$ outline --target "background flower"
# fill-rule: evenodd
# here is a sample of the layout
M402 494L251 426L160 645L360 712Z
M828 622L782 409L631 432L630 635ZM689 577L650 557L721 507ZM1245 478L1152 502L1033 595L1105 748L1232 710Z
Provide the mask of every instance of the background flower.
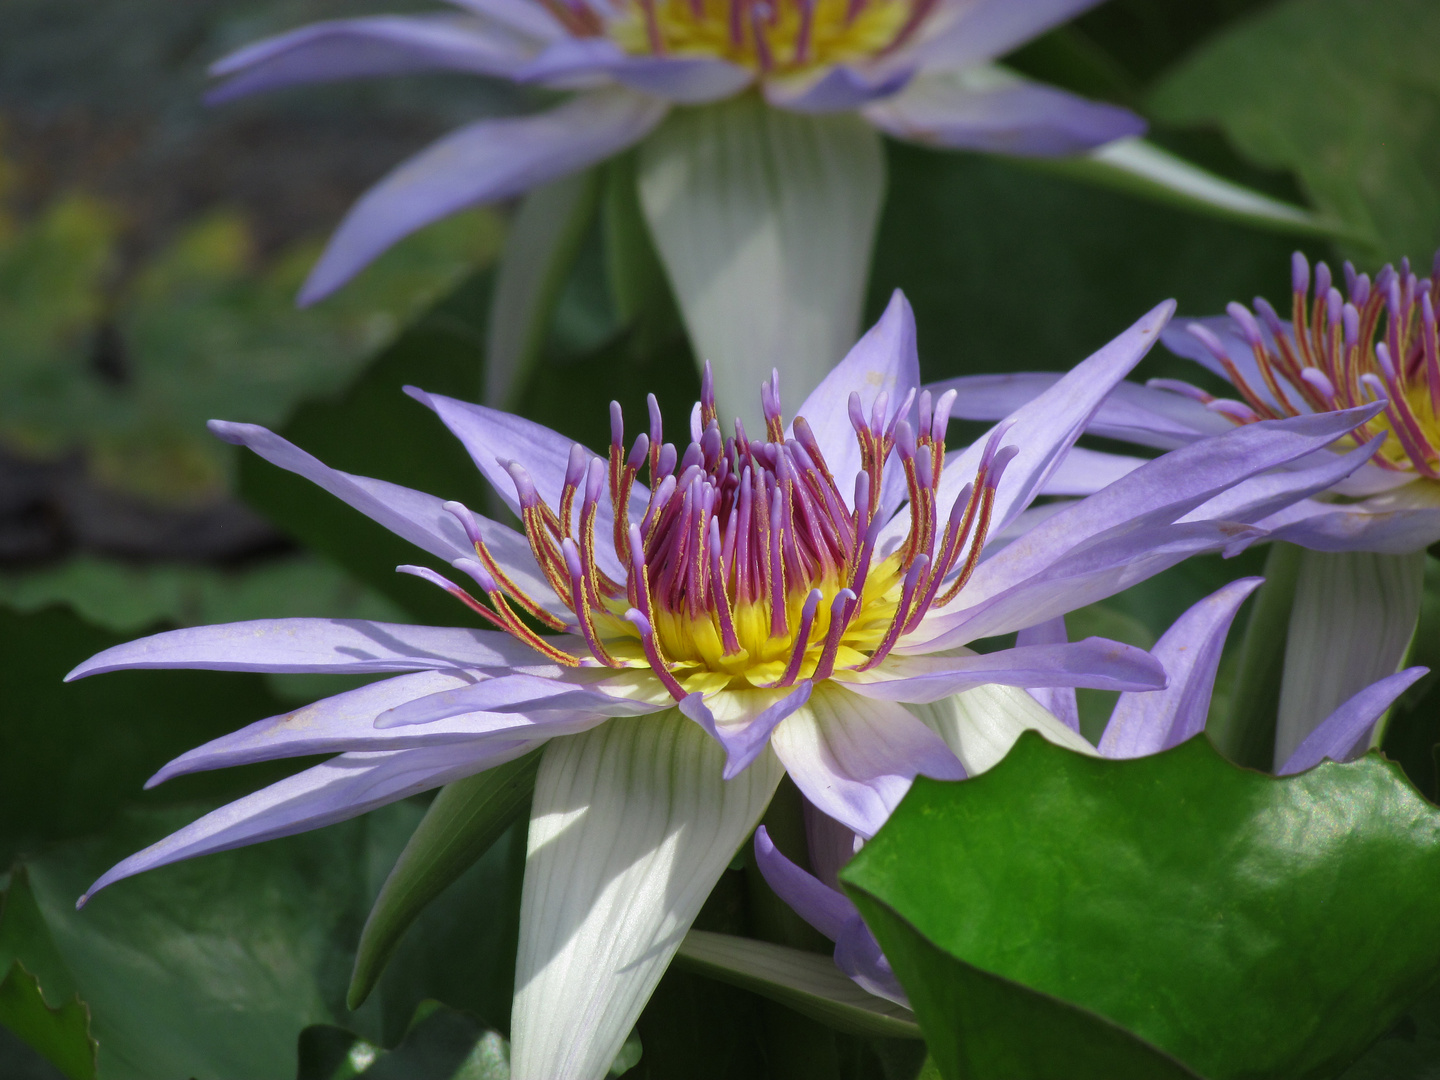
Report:
M643 213L700 360L714 362L721 409L757 425L751 391L774 366L784 367L790 386L807 393L854 337L885 183L879 132L933 146L1018 155L1071 155L1107 146L1092 165L1190 202L1293 227L1311 227L1304 213L1220 182L1135 140L1146 125L1135 113L1029 81L993 65L993 59L1095 4L1097 0L1053 0L1018 5L1001 0L782 0L763 6L744 0L627 0L623 3L542 4L539 0L455 0L459 13L376 17L319 23L248 46L215 63L212 102L295 84L433 70L459 71L570 91L573 97L530 115L476 121L454 132L398 167L355 203L299 294L305 304L331 293L399 238L458 209L539 189L518 217L492 313L486 375L489 403L508 403L534 350L534 326L551 296L551 258L565 259L572 216L588 214L594 195L574 174L640 143L634 181Z

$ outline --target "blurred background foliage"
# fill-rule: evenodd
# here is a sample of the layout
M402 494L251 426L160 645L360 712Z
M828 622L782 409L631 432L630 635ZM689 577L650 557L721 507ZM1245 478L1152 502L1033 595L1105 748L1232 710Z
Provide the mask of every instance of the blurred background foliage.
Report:
M242 42L319 18L433 6L416 0L9 0L0 7L0 643L0 850L10 871L0 914L0 1075L19 1077L503 1077L522 841L513 831L421 917L369 1003L354 1014L343 1008L354 944L375 892L424 806L422 799L309 835L157 871L109 891L78 915L72 901L104 866L207 808L307 763L257 766L141 790L145 777L184 748L339 687L334 679L140 671L62 687L63 672L94 651L142 632L211 621L304 614L452 622L459 614L439 592L393 572L407 545L297 480L208 437L211 416L269 424L333 465L480 504L485 497L466 456L399 385L476 398L483 379L484 318L507 208L470 212L412 237L332 299L300 312L291 299L319 245L355 196L404 156L463 119L527 106L516 89L468 77L428 76L289 92L212 110L201 106L205 64ZM1307 252L1370 269L1406 255L1426 266L1440 238L1440 12L1433 0L1112 0L1008 58L1020 71L1145 112L1157 142L1223 175L1336 216L1348 229L1344 244ZM1195 316L1259 294L1283 299L1293 241L1076 183L1051 167L890 145L888 196L870 280L870 315L900 286L916 306L924 375L1068 368L1168 295ZM599 214L580 247L520 410L592 446L605 440L610 397L635 414L652 389L670 410L687 410L698 389L690 353L665 296L624 317L606 276L607 217ZM677 970L667 976L617 1067L638 1078L912 1077L914 1047L846 1037L746 993ZM1070 619L1071 635L1102 634L1147 647L1192 601L1264 563L1261 554L1197 560ZM1412 688L1393 721L1387 747L1433 799L1440 704L1433 676ZM1435 1068L1436 1012L1431 1001L1347 1076L1421 1077ZM775 936L775 910L740 864L720 884L699 926ZM1432 560L1416 662L1440 642L1440 565ZM1158 349L1139 376L1196 373ZM1081 702L1088 726L1109 714L1104 694ZM1225 708L1227 660L1214 707Z

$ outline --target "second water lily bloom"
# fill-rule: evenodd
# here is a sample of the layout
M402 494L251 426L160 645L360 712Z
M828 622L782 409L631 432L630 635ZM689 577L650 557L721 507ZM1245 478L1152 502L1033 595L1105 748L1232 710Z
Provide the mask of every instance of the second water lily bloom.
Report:
M856 336L887 172L880 133L939 147L1031 156L1072 155L1140 134L1146 125L1133 112L1020 78L990 61L1097 4L1096 0L521 0L451 0L451 11L316 23L245 47L213 65L215 102L290 85L444 70L503 79L568 95L533 113L477 120L449 134L394 169L365 193L344 218L300 292L302 304L328 296L404 235L457 211L534 191L516 216L502 262L488 332L486 398L497 406L511 399L545 314L547 275L562 274L569 233L584 232L595 203L590 168L636 146L633 164L606 174L618 207L636 204L625 250L655 245L698 358L715 362L719 407L757 427L754 388L778 365L795 395L808 394ZM620 281L616 295L639 288Z
M1346 262L1340 280L1323 261L1313 267L1299 251L1291 259L1288 319L1262 297L1252 307L1231 303L1225 314L1167 327L1162 339L1173 352L1198 362L1234 387L1235 397L1219 396L1186 382L1165 378L1140 386L1122 382L1090 422L1093 433L1163 450L1274 418L1335 414L1367 403L1378 411L1329 452L1366 459L1353 473L1256 521L1270 538L1307 549L1278 555L1289 567L1276 566L1271 576L1294 584L1273 763L1282 764L1326 716L1354 694L1403 665L1420 613L1426 547L1440 539L1440 347L1436 311L1440 303L1440 256L1429 277L1421 278L1407 261L1382 267L1373 280ZM1053 384L1058 376L1037 373L952 379L931 389L960 391L958 410L971 419L1001 417ZM1086 451L1070 463L1076 494L1097 490L1140 463L1139 459ZM1322 457L1296 463L1291 469L1326 465Z
M950 452L943 441L954 397L922 392L911 309L901 295L787 423L776 380L763 387L764 431L722 426L708 383L678 450L653 403L644 430L628 438L617 406L609 452L598 456L543 427L494 410L412 390L455 434L523 523L523 533L441 498L332 469L262 427L214 422L213 431L318 484L447 565L399 568L447 590L482 628L406 626L350 620L282 619L175 630L107 650L76 668L71 678L130 668L205 668L277 672L400 673L246 728L180 756L151 781L240 763L330 752L339 755L212 813L113 867L90 891L169 862L321 826L543 749L531 811L514 1004L512 1072L520 1080L598 1080L609 1066L715 881L756 825L784 772L825 815L869 837L918 776L964 777L968 728L943 703L962 690L989 685L1155 690L1166 683L1161 665L1144 651L1108 640L1024 642L979 654L968 643L1044 623L1200 552L1242 546L1259 534L1245 523L1337 479L1352 464L1337 456L1325 475L1248 487L1258 475L1319 451L1376 410L1250 424L1163 457L1060 513L1026 512L1038 495L1065 487L1065 455L1108 393L1155 342L1174 305L1163 304L972 446Z
M961 715L969 729L970 753L961 752L971 776L996 764L1025 730L1038 730L1051 741L1080 753L1119 759L1140 757L1171 749L1204 730L1225 637L1241 603L1262 583L1257 577L1232 582L1183 613L1157 643L1151 653L1165 667L1169 682L1163 691L1121 694L1096 746L1079 734L1074 690L1017 690L1007 687L984 687L959 695L945 706ZM840 889L836 874L862 842L834 821L814 822L818 814L808 806L811 874L780 852L762 826L753 838L757 864L772 889L812 926L836 943L834 961L855 983L878 997L908 1006L904 991L854 904ZM1413 666L1367 686L1329 715L1275 772L1281 776L1302 772L1326 760L1349 761L1365 751L1371 730L1395 700L1429 670ZM1048 635L1064 640L1063 620L1056 620Z

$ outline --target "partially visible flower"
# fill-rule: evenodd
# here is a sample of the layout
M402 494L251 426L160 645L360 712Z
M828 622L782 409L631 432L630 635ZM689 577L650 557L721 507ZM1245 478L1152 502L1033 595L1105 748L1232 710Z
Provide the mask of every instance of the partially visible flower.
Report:
M1012 154L1066 155L1143 131L1145 124L1131 112L1022 80L986 63L1095 4L1098 0L667 0L453 0L459 13L357 18L316 23L245 47L213 64L211 73L224 81L209 96L216 102L290 85L433 70L457 71L578 92L562 105L536 115L476 122L449 135L398 168L368 192L346 218L300 293L302 302L315 301L337 288L401 236L464 207L505 198L605 159L646 137L673 106L719 101L758 85L770 105L807 114L857 109L879 130L929 144Z
M1293 254L1290 319L1284 319L1264 297L1254 299L1254 312L1239 303L1228 304L1227 314L1166 328L1161 339L1175 353L1198 362L1233 385L1240 399L1220 398L1183 381L1153 378L1144 387L1123 382L1091 421L1092 433L1165 450L1239 426L1273 418L1312 415L1383 401L1385 410L1335 445L1336 452L1363 447L1369 460L1342 480L1257 522L1271 537L1321 551L1417 552L1440 539L1440 344L1435 311L1440 304L1440 253L1431 277L1420 279L1407 261L1383 267L1373 281L1346 262L1343 293L1325 262L1312 269L1302 253ZM952 379L930 387L936 394L953 388L961 393L957 414L973 420L1004 416L1051 385L1059 376L1036 373ZM1066 468L1076 494L1097 490L1139 463L1138 459L1083 451Z
M428 567L399 567L446 590L491 630L389 625L352 620L284 619L177 630L115 647L78 666L70 678L133 667L402 674L258 723L181 756L150 781L235 764L326 752L340 755L212 813L112 868L90 890L170 862L328 824L544 748L531 813L517 972L512 1069L518 1080L589 1080L604 1073L704 900L787 771L812 804L859 835L871 836L918 774L958 779L975 756L959 718L932 704L985 684L1150 690L1165 684L1162 669L1146 652L1111 641L1029 641L982 655L965 647L976 639L1022 630L1114 593L1197 552L1234 548L1256 536L1246 520L1314 490L1312 474L1237 504L1227 493L1259 474L1320 450L1377 409L1255 424L1171 453L1059 513L1027 513L1106 394L1154 343L1174 305L1163 304L973 446L952 454L943 443L953 396L921 393L912 312L898 292L883 317L786 424L775 380L763 387L765 432L723 432L707 378L683 454L668 442L652 397L648 427L627 446L620 408L612 404L612 444L603 458L522 418L411 389L453 431L524 524L524 535L434 496L334 470L259 426L212 422L215 433L311 480L448 564L471 583L464 586ZM1353 464L1336 456L1319 482L1330 484ZM1219 499L1234 511L1218 521L1204 511Z
M1058 691L1062 701L1058 714L1043 707L1037 699L1053 702L1053 689L1038 694L990 686L961 695L950 705L964 714L977 742L985 746L983 761L972 755L965 761L971 776L994 764L1025 729L1035 729L1068 749L1114 759L1137 758L1172 748L1204 731L1223 643L1237 609L1262 580L1251 578L1233 581L1186 611L1158 641L1152 653L1164 666L1170 679L1165 690L1121 694L1097 746L1092 746L1078 733L1073 691ZM909 1005L888 962L853 903L840 891L836 873L845 860L833 857L838 849L849 858L864 842L834 821L815 823L818 812L807 806L807 829L813 874L798 866L778 850L762 825L753 839L757 864L770 887L807 922L836 943L835 962L854 982L873 994L904 1005ZM1366 751L1371 730L1398 697L1429 670L1413 666L1373 683L1334 710L1276 771L1279 777L1301 772L1326 760L1349 761Z
M1276 418L1332 415L1366 402L1383 409L1325 454L1287 465L1291 475L1272 481L1292 485L1295 470L1324 470L1338 454L1365 459L1360 468L1254 520L1269 540L1287 541L1309 550L1288 556L1294 567L1284 575L1294 596L1286 643L1274 761L1282 763L1338 704L1404 663L1420 611L1426 547L1440 539L1440 359L1435 308L1440 301L1440 258L1431 277L1420 279L1408 262L1382 268L1373 281L1346 262L1343 293L1326 263L1311 264L1297 251L1292 258L1289 321L1260 297L1253 310L1232 302L1227 314L1168 328L1161 337L1173 352L1195 360L1234 385L1239 399L1219 397L1177 379L1152 380L1145 386L1122 382L1090 421L1093 434L1164 449ZM958 414L974 420L1003 416L1052 385L1059 376L1031 373L954 379L931 387L932 391L959 390ZM1072 453L1063 470L1070 495L1096 491L1140 464L1140 459L1082 449Z

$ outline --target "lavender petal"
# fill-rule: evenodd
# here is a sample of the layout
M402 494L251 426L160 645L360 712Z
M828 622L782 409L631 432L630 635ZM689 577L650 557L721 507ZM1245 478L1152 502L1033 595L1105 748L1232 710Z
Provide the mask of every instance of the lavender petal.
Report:
M333 469L279 436L257 425L211 420L208 425L211 432L224 441L248 447L269 462L304 477L408 541L448 563L459 557L474 558L476 554L463 528L435 496L381 480L358 476ZM475 514L480 533L497 562L521 589L550 613L568 619L571 613L555 594L540 569L525 538L507 526Z
M896 703L863 699L831 682L816 688L809 703L782 722L773 733L770 744L803 794L820 810L864 837L872 837L919 773L941 779L964 779L964 769L940 737Z
M1021 646L985 654L930 656L893 656L869 672L837 673L849 691L874 700L924 704L989 683L1022 687L1047 686L1084 687L1111 690L1154 690L1165 686L1165 669L1143 649L1094 636L1076 643Z
M459 71L479 75L508 76L529 58L539 44L469 17L450 15L381 16L320 22L251 44L215 62L208 73L225 80L205 96L211 104L288 86L437 70Z
M1309 769L1327 758L1344 762L1363 750L1362 742L1368 738L1369 731L1400 695L1421 677L1428 673L1429 668L1416 666L1406 669L1373 683L1343 703L1305 738L1276 774L1289 775Z
M454 669L499 669L543 663L543 658L506 632L396 624L351 619L289 618L202 626L169 631L117 645L86 660L66 675L66 681L111 671L141 669L201 669L282 673L295 672L351 674Z
M536 741L523 741L472 748L450 747L342 755L288 778L216 810L123 861L102 875L76 904L83 906L98 891L120 880L170 863L307 831L352 818L380 806L447 783L520 756L540 744Z
M713 703L721 712L721 718L717 718L700 693L692 693L679 703L680 711L698 724L725 750L727 761L721 778L729 781L749 767L765 748L775 727L809 701L814 685L807 679L782 696L760 691L722 692ZM757 712L749 699L756 699L765 706Z
M1089 100L1049 86L1006 77L1002 80L978 79L973 71L925 71L912 80L901 92L866 105L862 112L871 123L893 137L930 146L1023 156L1059 156L1079 153L1118 139L1142 135L1147 126L1141 117L1122 107Z
M669 107L662 101L619 87L582 94L548 111L522 117L483 120L458 129L397 167L369 190L349 211L302 288L298 301L303 305L315 302L339 288L395 242L426 225L464 208L514 196L546 181L585 168L638 142L660 122Z
M794 863L778 850L762 824L754 835L754 850L757 866L770 888L805 921L832 941L836 941L849 922L858 916L858 911L852 902L839 891L826 885Z
M1215 678L1226 636L1240 604L1264 581L1260 578L1243 578L1232 582L1194 605L1178 618L1157 643L1151 654L1163 665L1169 680L1168 687L1154 692L1121 694L1098 746L1101 753L1110 758L1130 758L1152 754L1179 744L1204 730Z
M1027 687L1028 692L1053 715L1073 731L1080 731L1077 699L1073 687L1057 686ZM1059 645L1068 644L1068 633L1063 614L1054 618L1018 631L1016 643L1017 647L1040 645Z

